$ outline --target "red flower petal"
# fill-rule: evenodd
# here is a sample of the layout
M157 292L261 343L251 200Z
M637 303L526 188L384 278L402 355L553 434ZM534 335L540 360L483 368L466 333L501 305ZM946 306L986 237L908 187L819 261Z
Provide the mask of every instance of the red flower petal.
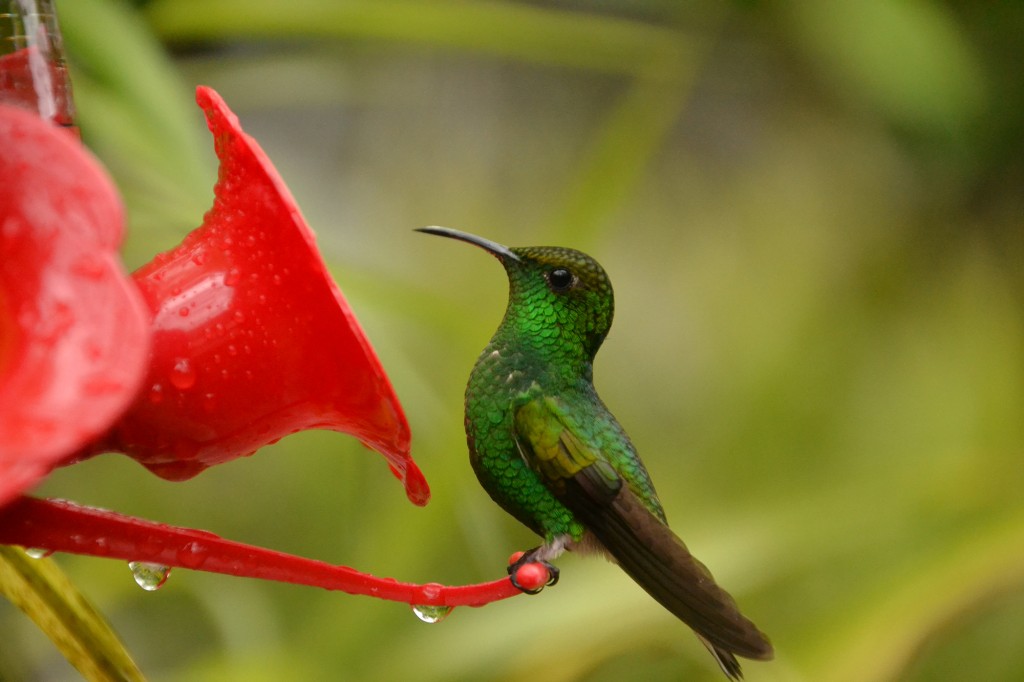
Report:
M260 447L301 429L324 428L352 434L385 456L395 474L404 481L409 500L425 505L430 492L420 471L409 455L410 433L402 408L378 359L349 306L328 273L315 244L315 238L282 180L258 144L241 130L237 118L214 91L201 86L196 96L207 117L221 164L213 208L178 248L159 256L133 275L153 315L153 354L144 389L105 446L125 452L162 477L175 480L190 478L207 467L255 452Z
M71 135L18 108L0 105L0 242L0 507L45 474L60 460L104 431L137 392L148 348L148 316L136 290L124 272L115 251L122 237L123 215L118 196L104 170Z

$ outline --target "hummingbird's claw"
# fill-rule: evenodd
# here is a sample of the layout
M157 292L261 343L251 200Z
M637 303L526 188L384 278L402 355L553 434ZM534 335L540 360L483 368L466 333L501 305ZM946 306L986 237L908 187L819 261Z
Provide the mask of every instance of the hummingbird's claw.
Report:
M549 586L553 586L558 583L560 575L559 569L551 563L545 561L541 562L549 572L549 579L546 585Z
M514 587L527 594L534 595L540 593L545 586L552 586L558 583L560 573L558 568L548 561L534 558L539 548L524 553L515 561L510 564L507 569L511 581ZM538 564L544 567L548 574L548 578L546 582L535 588L528 588L523 586L518 580L519 569L528 564Z

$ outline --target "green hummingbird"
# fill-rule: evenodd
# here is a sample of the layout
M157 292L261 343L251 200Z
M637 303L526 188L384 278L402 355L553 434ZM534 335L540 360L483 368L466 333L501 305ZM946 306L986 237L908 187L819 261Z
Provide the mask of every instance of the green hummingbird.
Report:
M509 569L514 581L517 567L527 562L543 562L555 582L559 571L549 563L565 550L604 553L665 608L693 629L731 680L742 678L737 656L767 661L774 653L768 639L740 611L736 603L670 529L650 477L625 431L599 398L593 385L593 361L612 324L613 290L605 271L594 259L579 251L557 247L507 247L474 235L443 227L426 227L418 231L473 243L495 256L506 269L511 290L504 318L472 370L466 391L465 423L471 463L482 486L503 509L543 538L544 544L526 553Z

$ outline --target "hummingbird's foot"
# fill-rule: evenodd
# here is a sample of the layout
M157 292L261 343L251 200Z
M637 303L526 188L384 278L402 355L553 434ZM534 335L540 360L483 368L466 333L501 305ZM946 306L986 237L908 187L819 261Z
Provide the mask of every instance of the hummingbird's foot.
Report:
M538 548L513 556L507 570L513 585L522 592L533 595L540 593L545 586L554 586L559 580L559 569L551 563L545 559L541 559L536 556L543 548ZM535 572L524 570L529 566L541 566L547 573L547 581Z

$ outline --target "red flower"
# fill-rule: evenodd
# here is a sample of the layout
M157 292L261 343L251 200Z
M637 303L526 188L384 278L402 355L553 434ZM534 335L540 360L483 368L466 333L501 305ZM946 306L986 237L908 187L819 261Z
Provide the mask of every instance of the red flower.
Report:
M221 164L214 205L197 228L176 249L158 256L132 275L152 313L152 355L142 392L97 450L122 450L164 478L179 480L193 476L207 467L250 454L266 444L305 428L325 428L351 433L386 457L394 473L404 481L409 499L422 506L430 499L426 481L409 455L410 433L402 408L377 357L342 294L331 279L294 199L257 143L242 131L237 119L213 90L200 86L196 98L206 114Z
M123 212L119 198L105 171L72 135L49 124L24 109L0 105L0 229L0 506L31 486L69 455L102 433L124 410L137 391L144 373L149 341L149 318L138 290L128 278L117 254L123 231Z

